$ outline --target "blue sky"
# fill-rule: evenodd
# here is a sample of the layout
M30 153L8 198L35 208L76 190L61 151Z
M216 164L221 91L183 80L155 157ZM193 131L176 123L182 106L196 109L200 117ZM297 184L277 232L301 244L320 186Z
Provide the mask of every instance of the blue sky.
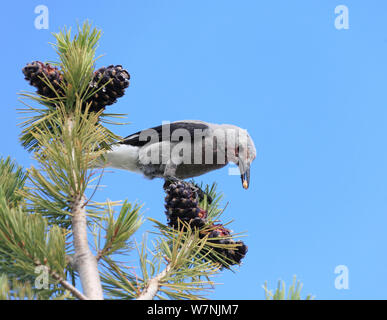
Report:
M229 204L222 218L226 221L233 219L232 228L235 232L247 231L247 237L243 239L250 248L244 262L236 273L224 272L214 280L222 283L208 297L214 299L260 299L264 297L262 286L265 280L274 288L279 278L290 283L294 274L304 283L303 294L311 293L318 299L386 299L387 274L387 151L385 145L387 116L386 99L387 75L387 4L383 1L170 1L8 1L2 4L0 24L2 47L0 54L3 75L0 79L2 91L1 156L10 155L27 168L32 163L31 156L18 143L20 115L15 111L22 106L17 100L17 92L31 89L23 78L21 68L28 62L35 60L56 60L55 52L48 43L55 41L50 33L88 19L104 31L97 54L103 54L97 65L121 64L131 73L131 84L125 96L107 110L127 114L130 125L112 128L122 136L160 123L164 120L198 119L218 123L232 123L247 129L255 142L258 155L252 167L251 188L246 191L242 189L239 176L228 176L227 167L196 179L210 184L216 181ZM132 173L115 171L105 174L103 182L107 187L97 195L101 198L137 200L144 203L144 215L164 221L162 181L149 181ZM49 7L49 30L38 30L34 26L34 8L41 3ZM335 29L335 6L346 4L349 10L349 30ZM343 264L349 269L349 289L340 291L335 288L335 268ZM142 230L151 229L152 224L148 221Z

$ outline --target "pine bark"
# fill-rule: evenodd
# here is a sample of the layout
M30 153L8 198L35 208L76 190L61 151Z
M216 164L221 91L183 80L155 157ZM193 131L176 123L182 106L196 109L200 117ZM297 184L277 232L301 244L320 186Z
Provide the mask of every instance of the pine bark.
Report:
M80 278L84 294L88 299L95 300L103 300L103 293L96 259L89 247L87 236L87 226L86 213L83 205L85 201L84 196L74 201L72 209L72 222L73 240L75 251L75 262Z

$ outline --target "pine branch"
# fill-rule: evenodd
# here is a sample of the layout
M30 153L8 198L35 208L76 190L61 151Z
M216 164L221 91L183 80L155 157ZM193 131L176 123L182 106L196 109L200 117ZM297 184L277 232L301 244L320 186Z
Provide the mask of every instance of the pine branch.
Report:
M3 190L4 186L0 186L0 272L9 275L13 280L17 279L25 283L32 282L36 279L36 266L43 266L48 269L59 278L64 274L65 264L65 239L63 231L57 226L48 227L45 219L38 215L30 214L23 210L24 206L12 207L6 202L5 192ZM45 296L51 297L58 289L55 287L50 289L46 289L37 293L41 297Z
M64 30L55 35L57 42L55 46L60 59L59 65L61 69L56 80L60 82L59 93L48 77L40 78L41 84L45 85L52 96L57 98L52 99L42 96L24 95L48 108L40 110L32 108L29 109L38 113L26 121L22 137L23 145L30 146L34 150L37 159L43 168L42 172L33 168L31 172L31 181L35 187L27 196L31 202L31 211L38 212L49 218L51 222L56 222L64 227L72 229L75 265L79 274L85 296L91 299L103 299L103 293L96 259L89 246L87 234L86 189L92 177L91 163L103 153L103 149L116 139L111 132L98 123L101 112L89 112L90 105L87 101L93 90L90 85L94 73L95 61L95 52L101 32L86 22L82 27L78 27L78 33L71 39L70 31ZM51 67L37 63L45 71ZM23 71L29 78L33 77L27 69Z
M86 214L84 206L84 197L82 196L74 201L72 208L72 220L73 240L75 251L75 263L81 279L82 287L86 295L89 299L98 300L104 299L98 270L97 261L89 247L87 236L87 227Z
M23 170L21 166L17 166L9 157L4 160L2 157L0 160L0 188L3 190L5 198L9 206L14 207L18 206L23 199L23 198L20 194L20 192L24 187L27 176Z
M85 204L86 202L85 195L80 193L81 188L78 183L76 183L74 192L74 200L71 205L72 221L73 240L75 251L75 262L78 270L85 295L90 299L95 300L103 300L103 295L97 263L97 261L90 249L87 237L87 224ZM71 117L67 119L67 127L70 138L73 136L73 120ZM71 156L74 163L76 163L75 155L76 151L75 147L73 145L71 148ZM71 172L73 176L74 182L78 181L76 169L72 168ZM74 140L70 139L71 146Z
M152 278L149 280L147 285L141 293L137 298L136 300L153 300L154 298L157 294L159 290L161 283L165 277L167 277L171 270L172 266L171 264L168 264L165 269L156 276Z
M88 297L87 297L75 287L55 272L54 271L50 271L50 275L57 281L66 289L72 293L75 297L81 300L88 300Z
M110 202L107 202L107 225L102 228L107 232L105 236L106 240L102 249L98 250L96 259L98 260L114 253L121 253L122 250L129 251L129 241L132 236L143 223L142 218L139 213L141 206L136 204L132 206L131 204L126 201L122 204L118 217L115 220L114 213Z
M197 258L204 244L205 240L199 238L197 234L181 232L172 243L160 236L153 252L147 249L147 241L144 239L141 246L138 250L140 261L140 265L141 275L135 274L133 269L131 273L125 272L125 266L119 268L115 262L109 259L103 259L108 264L104 268L105 272L103 272L102 277L105 292L114 298L127 299L144 299L165 298L166 296L172 299L188 299L193 300L205 298L198 293L212 288L214 284L209 278L219 271L219 265ZM153 256L149 258L149 253Z

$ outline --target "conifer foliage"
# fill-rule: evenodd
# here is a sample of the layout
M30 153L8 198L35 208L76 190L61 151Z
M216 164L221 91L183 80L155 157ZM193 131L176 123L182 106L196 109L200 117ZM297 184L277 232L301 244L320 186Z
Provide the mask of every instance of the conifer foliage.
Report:
M141 204L128 201L94 201L95 193L103 193L98 186L103 170L91 168L111 145L121 139L104 125L121 115L104 113L105 107L115 103L125 94L129 84L130 75L120 64L96 69L96 50L101 32L86 22L78 28L76 35L65 29L56 34L54 48L58 55L58 61L50 64L36 61L27 64L22 70L26 80L37 90L33 93L23 92L21 97L27 117L21 125L20 143L34 156L34 163L27 171L8 159L0 159L0 298L11 299L166 299L203 299L205 291L214 287L213 276L240 263L247 251L245 244L234 239L235 235L219 220L222 213L221 196L216 191L216 185L206 186L204 195L192 182L175 182L166 187L166 219L162 212L159 217L167 223L148 218L156 234L150 243L145 235L140 243L134 241L134 236L144 221ZM127 196L131 198L142 198L133 188ZM132 265L135 258L139 263ZM92 246L89 239L95 239Z

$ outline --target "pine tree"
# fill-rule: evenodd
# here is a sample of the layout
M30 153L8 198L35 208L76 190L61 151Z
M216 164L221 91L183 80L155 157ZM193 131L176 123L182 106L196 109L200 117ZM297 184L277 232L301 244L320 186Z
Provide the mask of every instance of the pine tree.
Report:
M22 125L21 144L34 155L35 164L26 171L8 158L0 160L0 298L19 299L202 299L207 290L214 288L212 277L220 272L231 270L240 263L248 249L243 242L234 240L235 235L220 222L222 196L217 193L215 185L203 187L207 194L198 193L194 181L183 185L192 189L187 200L185 195L173 194L182 207L172 204L172 198L166 201L167 214L160 213L160 221L150 219L154 225L156 236L150 248L145 234L140 245L134 241L134 235L144 221L141 205L124 201L95 202L92 197L100 188L92 186L100 181L103 170L93 169L93 164L120 138L106 127L106 123L114 123L121 115L105 113L105 109L115 103L125 92L129 84L129 73L120 66L113 65L95 70L96 60L95 52L102 33L85 22L73 37L70 30L65 29L56 34L54 47L59 59L57 63L30 62L23 70L26 79L38 90L34 93L21 93L25 108L21 111L28 114ZM128 261L137 247L138 267L131 265ZM192 219L185 213L189 211L201 219L199 224L192 223Z
M302 300L301 296L301 292L303 285L297 278L298 277L294 276L292 284L289 287L287 295L286 292L286 286L284 281L278 281L277 287L274 293L274 295L271 289L270 291L267 286L267 282L265 282L263 288L264 288L265 298L267 300ZM305 300L313 300L314 298L315 297L309 294L305 297Z

